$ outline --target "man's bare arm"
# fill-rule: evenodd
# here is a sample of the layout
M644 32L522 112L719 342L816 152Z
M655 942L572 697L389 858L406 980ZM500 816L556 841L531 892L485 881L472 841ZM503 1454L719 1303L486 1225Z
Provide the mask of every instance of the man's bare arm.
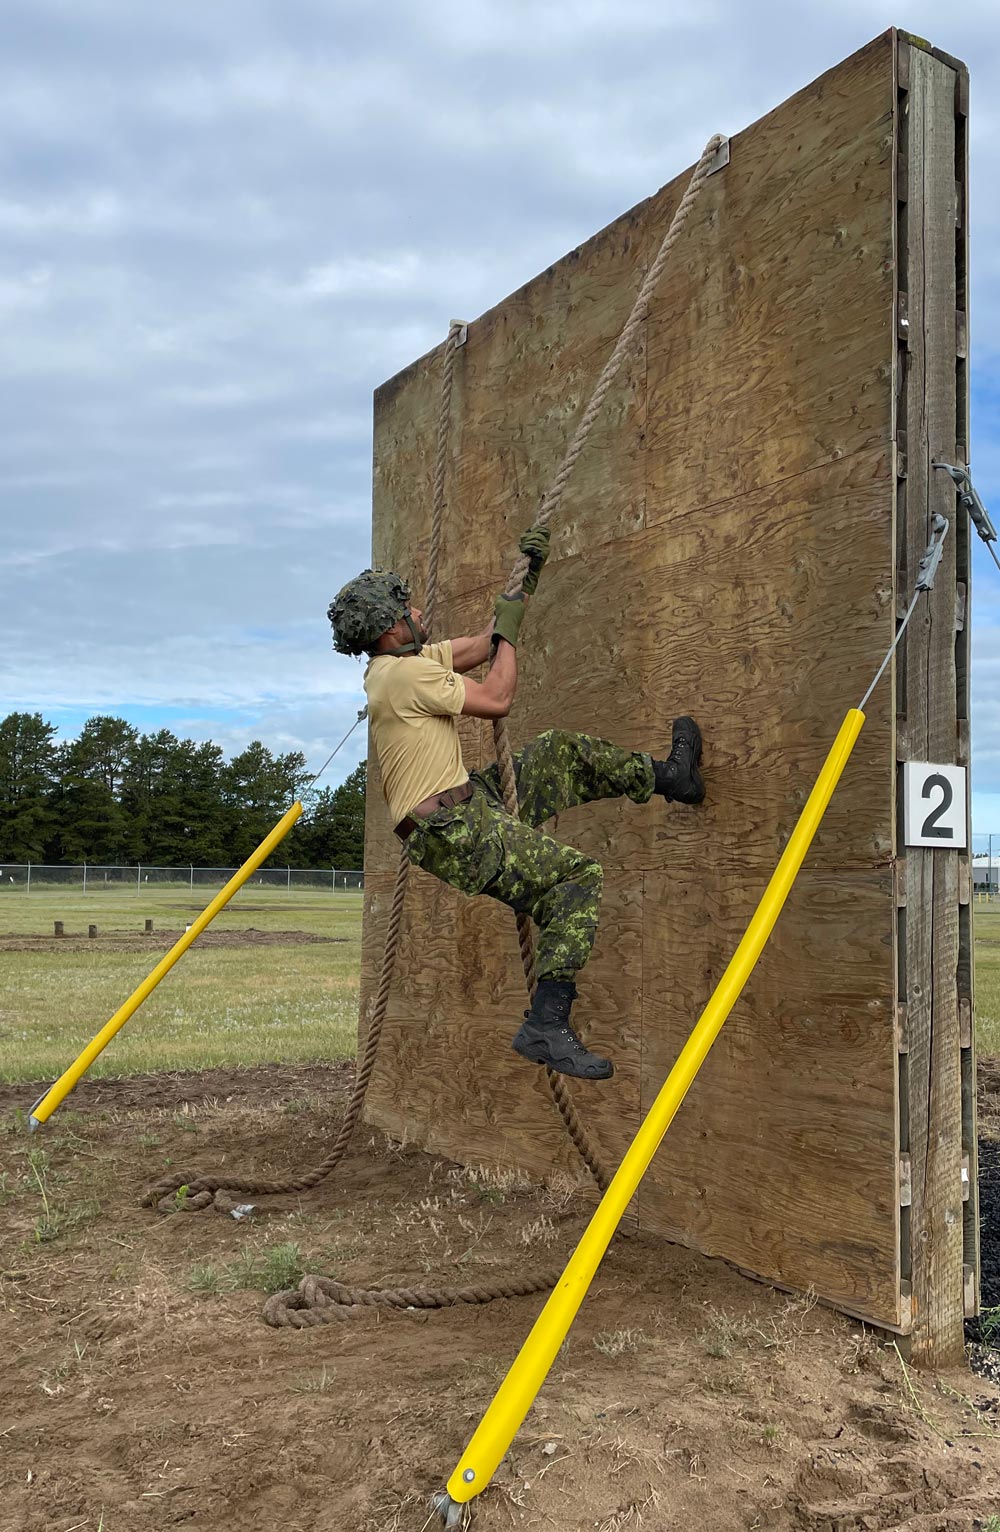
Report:
M503 718L510 712L517 686L517 663L516 648L505 640L499 639L495 657L485 681L481 683L467 679L465 683L465 701L462 711L465 715L483 718Z
M489 659L490 643L493 630L493 620L492 615L490 621L482 631L475 635L455 638L451 639L452 649L452 670L463 675Z

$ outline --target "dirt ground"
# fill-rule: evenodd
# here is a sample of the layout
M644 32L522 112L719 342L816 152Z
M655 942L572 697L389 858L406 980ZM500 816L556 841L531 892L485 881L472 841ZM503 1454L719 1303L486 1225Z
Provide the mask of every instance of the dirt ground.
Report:
M184 927L177 929L157 929L152 933L99 928L97 937L90 938L86 931L69 932L58 938L53 935L0 935L0 952L37 952L64 951L70 946L83 943L88 951L146 951L152 953L168 950L184 932ZM238 930L208 930L198 937L199 950L264 945L300 945L345 943L347 938L326 936L302 930L283 931L265 930L250 927Z
M351 1081L351 1068L281 1067L84 1083L43 1132L27 1138L22 1114L41 1088L0 1086L0 1485L0 1528L29 1532L148 1532L180 1526L237 1532L417 1532L539 1309L539 1297L426 1313L362 1311L352 1319L303 1331L268 1329L259 1318L266 1286L308 1268L354 1284L464 1283L560 1265L587 1218L588 1196L566 1183L536 1189L509 1175L475 1174L362 1131L334 1181L247 1222L213 1212L159 1215L138 1205L144 1188L175 1166L275 1174L319 1160L332 1142ZM614 1242L563 1352L492 1486L473 1506L476 1529L746 1532L949 1532L990 1526L1000 1511L1000 1391L989 1379L964 1369L935 1379L906 1371L897 1352L853 1322L740 1277L724 1264L640 1235ZM987 1078L985 1132L1000 1139L1000 1070Z

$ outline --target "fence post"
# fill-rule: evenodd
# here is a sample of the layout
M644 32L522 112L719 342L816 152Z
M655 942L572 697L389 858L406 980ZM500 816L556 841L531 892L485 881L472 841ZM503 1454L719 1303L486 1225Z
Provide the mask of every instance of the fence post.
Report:
M31 865L30 860L27 864L27 881L26 892L30 895L31 881Z
M189 865L189 883L191 891L193 892L193 865Z
M286 864L287 872L287 893L290 898L291 880L291 869L289 864Z
M141 891L141 869L142 865L140 862L137 866L137 898Z
M85 860L83 867L83 894L86 895L87 887L87 864Z

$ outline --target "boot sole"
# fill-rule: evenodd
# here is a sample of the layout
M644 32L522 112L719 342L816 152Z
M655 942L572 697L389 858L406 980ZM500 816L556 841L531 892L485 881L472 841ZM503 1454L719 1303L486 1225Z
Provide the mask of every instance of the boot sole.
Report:
M614 1067L611 1061L606 1061L606 1072L582 1072L568 1063L563 1065L550 1057L540 1045L534 1044L519 1046L516 1039L512 1044L512 1049L525 1060L550 1069L555 1072L568 1077L590 1081L599 1081L610 1079L614 1073Z
M702 758L702 736L700 728L694 720L689 719L695 731L694 751L690 776L696 792L696 796L675 797L672 801L684 803L689 806L696 806L702 803L705 797L705 789L703 777L699 769Z
M691 772L691 779L695 789L695 796L675 799L674 801L682 802L690 806L700 805L705 800L705 788L703 778L697 764L693 764ZM697 761L700 763L701 753L699 746Z

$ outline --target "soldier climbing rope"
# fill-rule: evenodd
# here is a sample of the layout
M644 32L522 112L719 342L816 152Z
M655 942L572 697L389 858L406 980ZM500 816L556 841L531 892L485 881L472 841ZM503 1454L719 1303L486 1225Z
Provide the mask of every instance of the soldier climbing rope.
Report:
M145 1196L143 1204L174 1212L178 1187L187 1186L184 1210L196 1211L216 1203L224 1206L234 1198L296 1193L314 1188L330 1175L342 1159L352 1139L375 1064L394 974L410 862L405 844L401 849L391 904L378 986L353 1090L343 1122L331 1152L319 1165L299 1176L282 1181L202 1175L193 1170L179 1171L155 1184ZM568 483L611 386L649 308L652 295L707 176L726 159L727 139L715 134L706 145L635 300L628 319L599 378L536 519L538 526L547 527L559 508ZM456 353L464 336L464 324L453 320L445 343L435 457L431 533L424 616L429 625L437 600L448 437ZM546 1081L573 1144L602 1193L610 1184L612 1175L586 1131L563 1078L549 1069ZM516 787L506 728L495 729L501 785L509 812L517 813ZM307 1295L300 1291L271 1304L266 1317L270 1323L301 1324ZM534 953L530 924L525 916L517 921L520 948L529 994L535 984ZM513 566L505 592L510 596L520 591L530 562L523 553ZM316 1311L329 1319L335 1318L329 1302ZM491 1296L504 1297L507 1288L497 1284ZM321 1290L310 1284L309 1295L316 1296Z

